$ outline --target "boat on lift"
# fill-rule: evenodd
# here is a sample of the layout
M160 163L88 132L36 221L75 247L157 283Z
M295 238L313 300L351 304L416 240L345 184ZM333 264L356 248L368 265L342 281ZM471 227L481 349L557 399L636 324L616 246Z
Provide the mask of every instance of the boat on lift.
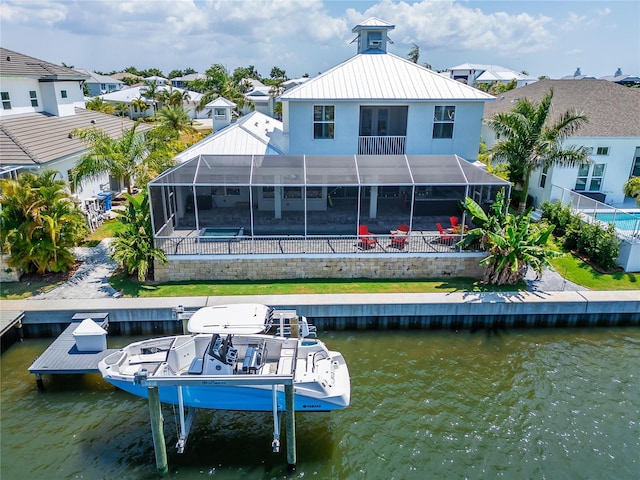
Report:
M315 337L305 317L297 315L295 311L280 311L254 304L205 308L193 313L188 324L189 334L156 338L135 342L105 357L98 365L104 379L118 388L147 399L149 387L158 387L160 402L187 407L222 410L275 412L285 410L285 385L293 385L295 411L327 411L346 408L350 402L350 377L346 361L339 352L329 350L323 342ZM238 321L232 321L229 313L234 313Z

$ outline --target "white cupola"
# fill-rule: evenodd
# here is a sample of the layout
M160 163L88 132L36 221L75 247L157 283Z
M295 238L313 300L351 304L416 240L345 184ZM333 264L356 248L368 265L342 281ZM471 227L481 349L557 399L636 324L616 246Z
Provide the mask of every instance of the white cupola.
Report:
M353 41L357 40L358 48L357 53L387 53L387 43L393 43L387 36L387 32L394 29L395 26L377 18L372 17L353 27L352 32L357 33L358 37Z

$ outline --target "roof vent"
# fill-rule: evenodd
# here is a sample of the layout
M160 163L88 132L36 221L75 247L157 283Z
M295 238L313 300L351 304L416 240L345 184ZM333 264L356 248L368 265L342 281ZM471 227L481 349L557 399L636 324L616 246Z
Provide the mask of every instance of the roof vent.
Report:
M6 59L7 61L11 61L11 56L7 56Z
M96 120L94 119L93 119L89 122L92 124L96 124Z

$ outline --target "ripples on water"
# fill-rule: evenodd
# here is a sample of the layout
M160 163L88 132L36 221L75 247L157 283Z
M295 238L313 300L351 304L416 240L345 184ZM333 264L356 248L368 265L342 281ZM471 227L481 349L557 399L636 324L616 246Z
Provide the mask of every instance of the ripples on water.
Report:
M491 335L440 331L383 331L327 332L321 336L331 348L343 352L351 369L352 405L341 412L296 415L298 467L293 477L326 479L521 478L573 479L578 478L638 478L640 473L640 385L640 332L637 328L579 330L512 330ZM39 393L27 368L51 340L29 340L11 347L1 358L0 471L1 479L156 479L147 402L114 389L97 375L45 377L46 393ZM184 454L175 454L176 422L171 406L163 408L171 479L286 478L286 438L278 455L271 452L272 426L271 415L204 411L197 417ZM110 337L109 347L120 346L135 339Z

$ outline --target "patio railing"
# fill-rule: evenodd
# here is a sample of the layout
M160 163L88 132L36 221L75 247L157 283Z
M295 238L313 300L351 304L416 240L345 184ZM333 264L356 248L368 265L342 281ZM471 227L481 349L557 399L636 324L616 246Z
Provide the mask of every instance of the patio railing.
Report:
M358 144L358 155L405 155L405 146L406 136L360 136Z
M373 255L377 254L442 253L452 253L462 251L456 244L463 235L448 234L444 236L436 232L412 232L407 241L400 246L391 242L392 235L376 235L375 244L364 245L359 236L310 236L286 235L221 237L209 236L205 237L194 234L185 236L170 236L156 237L156 245L168 255L233 255L237 256L261 254L274 255L286 254L303 255L315 255L319 254L336 255L352 254ZM479 250L465 249L464 252L475 252Z

